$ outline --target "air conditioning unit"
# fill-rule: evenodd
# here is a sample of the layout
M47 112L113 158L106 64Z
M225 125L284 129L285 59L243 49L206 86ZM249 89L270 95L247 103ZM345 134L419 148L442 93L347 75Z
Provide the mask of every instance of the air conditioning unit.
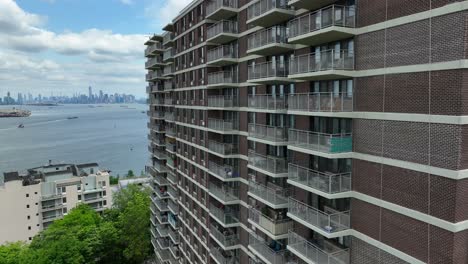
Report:
M203 120L201 120L201 126L205 126L205 121Z
M194 85L194 81L192 80L190 83L191 87L192 86Z
M195 161L196 157L195 155L192 155L192 160Z
M193 124L195 123L195 119L193 117L191 120L192 125ZM192 105L194 105L193 102ZM193 142L193 139L192 140Z
M206 166L206 164L205 160L200 161L202 162L203 166Z
M192 137L192 142L195 143L196 139L195 137ZM192 124L194 120L192 118Z

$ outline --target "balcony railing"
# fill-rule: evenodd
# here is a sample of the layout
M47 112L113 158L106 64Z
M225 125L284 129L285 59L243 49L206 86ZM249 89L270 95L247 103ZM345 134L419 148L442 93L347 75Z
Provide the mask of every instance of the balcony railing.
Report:
M208 107L217 107L222 108L235 107L239 107L239 98L236 96L224 96L220 95L222 96L208 96Z
M354 53L347 50L338 50L340 51L331 50L321 51L321 52L292 57L290 61L290 69L289 74L293 75L296 74L300 74L331 70L354 70Z
M285 78L289 75L289 63L286 59L285 61L271 62L272 61L248 66L248 79L251 80L270 78L280 77Z
M159 58L161 57L154 57L150 59L145 63L145 67L148 68L154 66L154 65L162 63L161 59Z
M162 237L164 237L168 236L169 229L168 229L166 225L157 225L155 229L156 229L157 233Z
M283 264L287 263L286 252L284 249L278 250L271 248L268 244L267 246L266 241L265 241L259 237L258 238L251 234L249 236L249 247L253 248L255 251L266 259L268 259L271 264Z
M150 45L145 49L145 54L146 56L152 53L157 50L161 50L162 48L162 44L158 42L154 43L153 43Z
M248 100L248 104L250 108L260 109L271 110L286 110L287 108L287 97L285 96L267 95L249 95Z
M208 128L213 130L220 131L233 131L238 130L238 122L234 121L235 120L227 121L226 121L218 119L210 119L212 118L208 119Z
M174 102L172 98L164 98L164 105L173 105L173 101Z
M153 199L153 202L160 211L167 211L168 209L167 201L166 203L165 201L158 199Z
M289 198L288 209L288 214L289 214L302 220L311 225L316 227L325 232L330 234L350 229L350 212L346 211L334 213L326 213L306 204L291 198Z
M210 161L208 165L210 165L208 167L211 172L224 179L228 179L237 178L240 176L238 168L234 168L233 166L227 165L220 165L214 162Z
M210 193L212 194L225 203L239 200L239 189L235 188L228 187L225 183L220 186L210 182L209 189Z
M221 34L227 33L228 34L237 34L238 32L238 25L237 21L223 20L222 20L207 28L207 38L209 39Z
M173 64L169 65L167 65L165 66L163 71L163 75L167 76L168 75L172 75L174 73L174 69L175 69Z
M352 152L352 133L330 134L314 132L305 131L294 129L290 129L288 133L289 140L289 144L293 146L305 149L322 152L329 153L335 153Z
M232 210L227 207L226 206L224 210L219 208L212 204L210 204L210 212L219 222L224 224L226 225L235 224L239 223L238 214L239 213L234 210Z
M286 158L277 157L271 156L266 156L256 153L253 151L249 151L248 158L248 164L254 167L270 172L270 173L279 174L287 173L288 168L287 167L287 162Z
M276 9L274 8L285 9L290 9L286 0L260 0L254 4L250 5L247 10L247 18L248 20L261 16L271 10Z
M351 189L351 172L345 173L333 173L321 172L313 170L293 164L289 164L288 179L292 181L311 188L316 189L322 192L329 194L335 194L350 191Z
M178 214L179 212L179 208L178 204L175 204L177 203L171 200L169 200L168 203L168 207L173 214Z
M328 264L338 264L336 263L345 264L350 264L350 257L349 250L345 249L332 252L327 252L320 248L316 245L308 241L304 238L294 232L290 231L288 235L288 247L296 251L304 257L305 257L313 263Z
M291 219L287 218L279 220L275 219L273 219L263 214L257 210L252 208L249 212L249 219L263 228L273 235L277 236L278 235L282 235L287 234L287 233L292 226L293 223Z
M206 15L209 16L213 13L219 9L224 8L238 8L238 0L213 0L209 2L208 3L206 7Z
M178 232L173 232L175 231L170 230L168 233L173 243L178 244L180 241L180 236Z
M284 127L269 126L265 125L255 124L249 124L248 127L249 137L252 137L268 141L277 142L287 142L288 140L287 131L288 133L288 128Z
M353 98L352 93L340 93L328 92L326 93L318 93L296 94L289 94L288 99L288 109L295 111L318 112L353 112Z
M256 49L267 45L277 43L286 44L288 37L287 32L287 28L283 26L276 26L258 31L249 35L247 42L248 46L248 50Z
M173 90L173 82L171 81L165 81L164 84L164 90L167 91Z
M239 259L238 257L233 255L231 256L227 256L227 255L222 253L219 248L215 247L213 248L211 248L210 251L211 255L215 258L217 263L224 264L239 264Z
M289 31L289 38L292 38L329 27L333 26L355 28L355 6L348 6L332 5L297 18L292 20L288 23Z
M175 199L179 198L178 197L178 193L175 187L169 187L167 192L169 195L170 196ZM169 174L168 175L169 177Z
M207 61L210 62L222 59L233 59L238 58L238 49L237 45L224 45L208 50L207 55Z
M231 155L238 154L238 147L236 144L228 143L223 143L211 140L209 140L208 149L210 149L212 151L222 155Z
M211 225L210 228L210 232L212 236L216 238L216 240L220 242L224 247L230 247L239 244L239 235L237 234L227 234L223 233L219 230L213 225Z
M220 72L216 72L208 74L208 85L224 84L226 83L231 84L238 83L238 76L237 72L229 71L222 71Z
M165 120L169 121L173 121L175 120L174 113L172 112L165 112L164 117ZM168 130L167 128L166 130Z
M163 54L163 60L165 61L173 58L174 54L174 49L172 48L170 48L166 50Z
M174 37L174 33L170 32L171 33L164 34L163 37L163 45L165 45L172 41Z
M276 206L287 205L288 202L289 190L284 188L279 187L277 188L273 188L259 184L259 183L250 180L249 185L249 192L263 199Z

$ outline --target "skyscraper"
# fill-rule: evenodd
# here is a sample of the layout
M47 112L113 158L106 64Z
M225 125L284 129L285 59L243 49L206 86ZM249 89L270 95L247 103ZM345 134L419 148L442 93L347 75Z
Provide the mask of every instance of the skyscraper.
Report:
M165 34L151 36L145 50L149 100L151 162L147 170L154 177L152 203L152 241L158 260L173 263L263 263L273 264L296 263L351 263L356 264L395 263L467 263L468 259L468 178L468 102L465 98L468 90L466 65L468 1L406 0L341 1L321 0L194 0L164 28Z
M89 87L88 90L89 88L89 93L88 98L91 100L93 97L92 88L90 85Z

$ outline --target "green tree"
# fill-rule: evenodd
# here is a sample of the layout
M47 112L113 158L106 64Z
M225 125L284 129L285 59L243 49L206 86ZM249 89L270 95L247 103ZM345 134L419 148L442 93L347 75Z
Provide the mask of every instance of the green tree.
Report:
M15 264L19 263L19 259L24 253L27 249L27 245L23 242L17 242L13 243L8 243L4 245L0 245L0 264Z
M133 170L129 170L127 174L127 177L130 178L135 177Z
M118 177L110 176L109 181L110 181L110 185L117 185L119 180L119 179Z

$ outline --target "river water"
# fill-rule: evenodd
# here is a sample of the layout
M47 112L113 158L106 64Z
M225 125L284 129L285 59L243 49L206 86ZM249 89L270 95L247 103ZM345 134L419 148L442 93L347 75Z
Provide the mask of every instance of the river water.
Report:
M98 162L101 168L110 169L113 175L123 175L130 169L139 175L143 169L149 157L147 136L148 130L146 125L148 118L145 111L148 106L140 104L130 105L95 105L91 106L85 105L67 105L50 107L44 106L24 106L20 108L32 110L32 116L24 118L0 118L0 173L9 171L22 170L46 164L50 159L55 163L79 163ZM20 123L24 124L24 128L17 128ZM66 119L73 116L79 119ZM9 108L4 106L0 108Z

